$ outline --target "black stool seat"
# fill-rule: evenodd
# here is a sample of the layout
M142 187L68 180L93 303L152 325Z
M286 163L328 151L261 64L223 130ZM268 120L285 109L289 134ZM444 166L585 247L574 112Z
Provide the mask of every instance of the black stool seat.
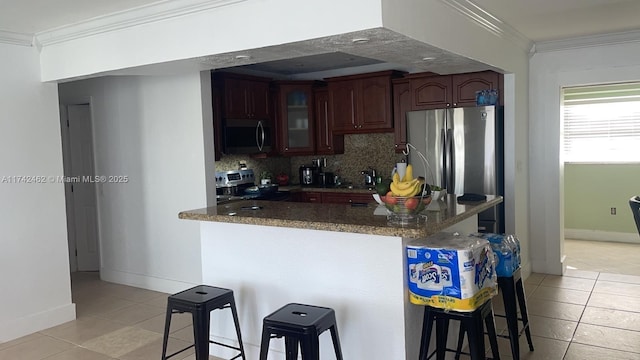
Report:
M509 338L512 352L512 357L516 360L520 360L519 338L523 331L527 339L530 351L534 351L529 325L528 314L526 306L526 299L521 277L521 269L519 268L514 271L511 277L498 277L498 285L502 295L505 311L505 316L497 315L496 316L506 318L508 331L509 335L498 335L505 338ZM518 330L518 321L522 322L523 327L521 331ZM521 317L518 319L517 309L516 305L519 305Z
M484 325L486 327L492 351L493 360L499 360L499 356L496 332L491 299L490 299L472 312L462 312L426 306L424 312L422 333L419 357L419 360L426 360L431 358L435 353L438 360L444 360L447 351L456 353L456 358L461 352L460 350L463 339L463 329L467 331L470 352L468 353L472 360L485 359L484 330ZM448 331L449 320L459 320L461 329L458 341L458 350L449 349L446 347ZM433 325L433 321L436 321L436 349L433 353L429 354L429 343Z
M175 294L168 297L165 327L163 341L162 360L168 359L192 347L195 347L195 352L196 360L208 360L209 356L209 345L210 343L240 351L241 352L230 360L232 360L240 357L244 360L245 356L234 298L232 290L204 285L200 285ZM195 343L168 356L166 354L171 318L174 313L183 313L186 312L192 313L194 337ZM210 314L212 310L230 308L233 316L239 346L237 347L210 340L209 336Z
M284 337L285 339L286 360L296 360L298 353L298 345L302 349L302 360L319 360L319 335L328 329L330 331L337 360L343 360L334 310L330 308L294 303L290 303L281 308L264 318L260 354L260 360L266 360L270 339Z

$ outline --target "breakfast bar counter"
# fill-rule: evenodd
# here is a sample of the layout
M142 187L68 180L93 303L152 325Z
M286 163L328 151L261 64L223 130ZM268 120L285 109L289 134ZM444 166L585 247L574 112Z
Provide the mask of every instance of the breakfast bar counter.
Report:
M334 231L374 235L395 236L410 238L419 238L428 236L441 231L502 202L502 196L487 196L487 201L467 204L458 204L454 195L449 195L443 200L434 202L428 206L425 212L426 218L420 216L417 222L408 225L398 226L389 224L386 217L384 208L377 209L377 204L360 205L356 206L340 204L327 204L253 200L241 200L203 209L184 211L179 214L179 218L184 219L255 225Z
M384 213L384 209L372 204L368 206L242 200L204 209L184 211L179 214L179 218L199 221L201 242L202 283L232 289L236 298L244 347L249 360L258 358L263 317L288 303L300 303L328 307L335 309L344 359L399 360L417 359L418 355L423 307L411 304L408 295L405 246L414 239L427 237L441 231L476 232L478 213L502 202L502 197L488 196L486 202L462 205L451 195L445 200L428 206L426 219L412 225L396 226L388 224ZM212 315L211 339L233 344L236 337L230 314ZM320 360L335 359L330 336L324 333L320 338ZM284 359L284 341L272 340L268 359ZM213 345L211 355L230 359L234 354Z

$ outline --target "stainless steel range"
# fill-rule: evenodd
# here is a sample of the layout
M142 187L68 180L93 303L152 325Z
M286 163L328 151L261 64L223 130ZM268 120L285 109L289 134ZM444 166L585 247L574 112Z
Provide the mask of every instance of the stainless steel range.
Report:
M217 195L238 196L243 196L246 189L255 185L255 179L253 169L244 169L242 170L235 170L215 173L216 185L216 191Z

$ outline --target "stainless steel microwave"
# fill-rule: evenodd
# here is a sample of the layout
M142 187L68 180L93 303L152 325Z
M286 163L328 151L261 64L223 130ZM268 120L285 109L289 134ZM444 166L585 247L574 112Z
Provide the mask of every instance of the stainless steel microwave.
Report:
M245 154L265 152L270 152L272 148L273 130L268 121L251 119L226 119L223 128L224 153L229 154Z

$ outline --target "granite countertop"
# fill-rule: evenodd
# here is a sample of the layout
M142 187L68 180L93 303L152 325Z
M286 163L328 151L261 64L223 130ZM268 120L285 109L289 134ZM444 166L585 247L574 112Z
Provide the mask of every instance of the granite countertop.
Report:
M444 200L432 202L422 214L426 214L426 222L423 216L415 223L407 225L393 225L389 224L385 215L374 215L374 211L384 213L385 209L377 209L377 204L370 204L366 206L354 206L343 204L331 204L275 201L253 200L243 200L231 202L208 208L184 211L179 213L179 219L271 226L355 233L412 238L420 238L429 236L502 202L502 197L488 195L486 201L472 204L458 204L454 195L448 195Z
M288 191L293 192L297 191L314 192L328 192L351 193L357 193L372 194L376 192L373 187L369 188L365 187L355 187L349 188L344 186L336 187L320 187L310 186L290 185L285 186L280 186L278 191Z

